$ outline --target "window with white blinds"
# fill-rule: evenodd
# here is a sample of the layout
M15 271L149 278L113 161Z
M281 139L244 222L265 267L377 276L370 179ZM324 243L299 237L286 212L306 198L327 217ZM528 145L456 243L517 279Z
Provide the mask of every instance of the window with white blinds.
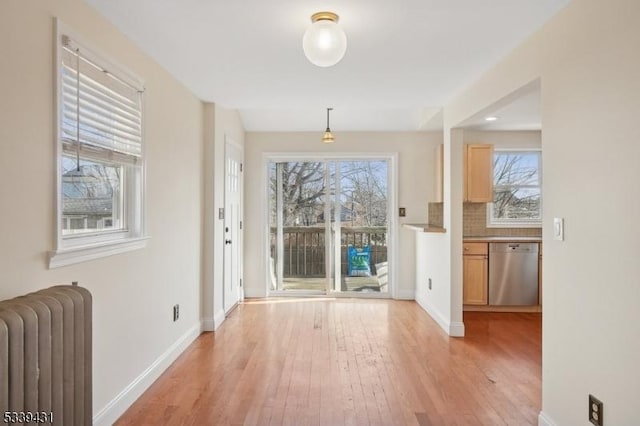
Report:
M137 164L142 154L142 89L118 76L97 61L94 54L80 46L67 36L62 36L61 64L61 136L64 152L76 154L78 150L87 156L99 159L106 159L122 163Z
M57 248L50 258L50 267L57 267L144 247L147 239L144 229L144 199L143 86L141 80L79 40L79 36L56 19L57 47L56 64L58 116L57 135L58 152L57 163Z

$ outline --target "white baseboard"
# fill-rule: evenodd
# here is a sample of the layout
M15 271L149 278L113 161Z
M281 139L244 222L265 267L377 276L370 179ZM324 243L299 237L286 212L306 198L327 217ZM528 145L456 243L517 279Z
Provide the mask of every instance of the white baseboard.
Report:
M538 426L556 426L556 423L550 419L551 418L542 411L539 413L538 420Z
M452 323L438 310L425 299L424 296L420 296L416 291L415 298L416 302L433 318L448 335L458 337L464 337L464 324L460 322L456 322Z
M451 322L449 326L449 335L453 337L464 337L465 333L465 329L464 324L463 322Z
M108 425L112 425L151 385L200 334L202 325L198 323L192 327L177 340L144 371L93 417L93 423L95 426Z
M213 331L217 330L224 321L225 319L225 314L224 310L220 310L214 315L213 322Z
M260 289L244 288L244 293L243 295L245 299L248 298L263 298L268 297L267 294L266 289Z
M203 318L201 322L202 324L201 329L203 332L206 331L214 331L214 319L213 317L209 317L207 318Z
M400 290L397 290L395 295L393 298L397 300L414 300L415 298L415 291L413 290L401 289L403 290L398 289Z

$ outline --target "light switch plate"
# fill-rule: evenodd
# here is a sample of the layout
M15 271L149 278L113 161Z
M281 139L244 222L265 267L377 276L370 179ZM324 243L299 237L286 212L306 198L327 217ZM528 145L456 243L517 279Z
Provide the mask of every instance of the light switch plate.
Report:
M564 219L562 218L554 218L553 224L554 240L563 241L564 239Z

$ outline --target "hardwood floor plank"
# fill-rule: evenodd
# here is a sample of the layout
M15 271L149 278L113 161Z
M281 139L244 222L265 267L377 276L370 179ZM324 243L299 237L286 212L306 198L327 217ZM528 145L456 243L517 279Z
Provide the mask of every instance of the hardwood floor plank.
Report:
M373 425L536 425L541 403L541 313L508 313L464 312L466 338L450 338L415 302L386 300L310 298L253 300L241 304L215 333L203 333L118 421L117 425Z

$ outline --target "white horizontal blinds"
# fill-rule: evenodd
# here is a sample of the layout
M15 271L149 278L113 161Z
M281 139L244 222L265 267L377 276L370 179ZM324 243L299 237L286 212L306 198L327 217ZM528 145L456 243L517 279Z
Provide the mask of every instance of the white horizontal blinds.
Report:
M92 158L135 164L142 155L142 90L116 76L112 72L97 64L92 54L75 44L70 38L63 36L62 42L61 123L63 150L67 153L75 155L79 149L81 154Z

